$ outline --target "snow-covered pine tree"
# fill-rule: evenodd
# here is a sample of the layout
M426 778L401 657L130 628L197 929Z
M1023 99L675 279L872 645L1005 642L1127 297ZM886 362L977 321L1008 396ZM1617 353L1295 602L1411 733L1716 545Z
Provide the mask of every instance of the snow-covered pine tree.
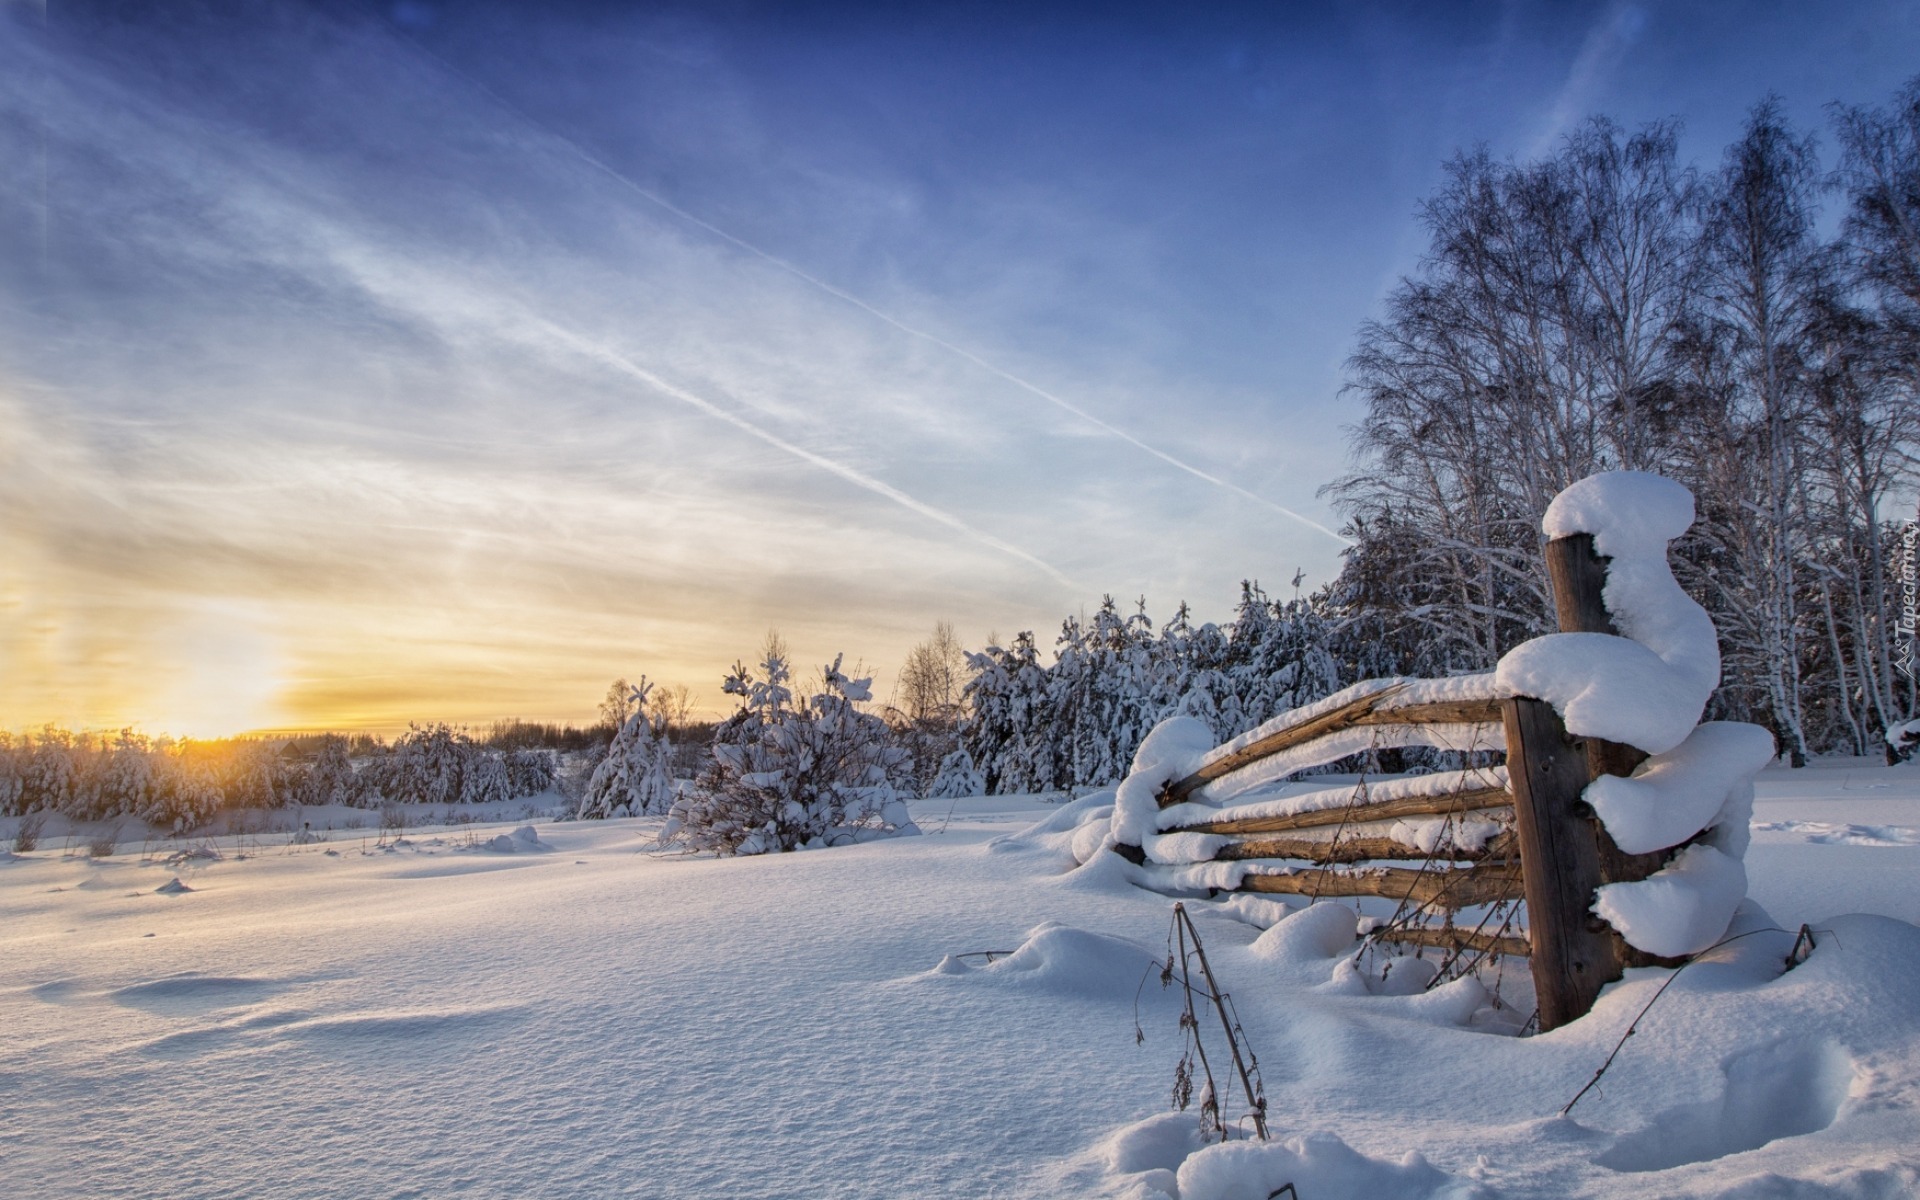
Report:
M667 812L674 800L666 718L650 711L647 699L654 686L643 675L638 685L631 688L630 706L605 756L594 769L576 811L576 818L588 819Z
M348 750L347 740L340 735L329 734L320 736L314 756L295 790L300 803L320 806L331 805L354 805L360 803L361 790Z
M917 833L894 786L906 766L906 754L890 743L886 723L856 707L870 699L870 679L852 679L842 673L840 657L823 669L822 687L803 707L791 704L790 672L782 652L770 646L758 681L738 663L722 685L727 693L743 697L742 708L716 728L708 769L691 792L676 801L661 840L725 854L766 853L890 833Z
M484 804L505 802L513 798L510 776L504 759L499 754L473 747L468 757L461 778L460 802L464 804Z
M195 743L181 742L164 748L154 756L154 785L149 806L138 815L152 826L180 833L202 826L219 811L225 802L216 774L207 761L208 755L197 753Z
M952 751L943 758L935 775L927 790L928 798L963 798L987 794L987 786L983 775L975 766L967 750L963 748Z
M1049 672L1040 663L1033 633L1023 630L1009 647L990 646L968 658L973 675L962 696L968 713L961 725L962 746L986 781L990 794L1046 791L1055 788L1053 714L1049 698Z
M508 774L510 792L513 797L535 796L556 788L559 774L556 752L550 749L536 748L523 748L509 751L504 760Z

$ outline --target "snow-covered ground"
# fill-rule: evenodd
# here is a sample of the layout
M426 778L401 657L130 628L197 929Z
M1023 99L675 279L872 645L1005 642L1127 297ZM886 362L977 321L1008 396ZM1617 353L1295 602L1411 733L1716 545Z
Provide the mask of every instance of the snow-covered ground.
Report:
M1749 867L1752 897L1781 928L1821 930L1809 961L1782 975L1790 934L1750 936L1682 973L1571 1117L1558 1116L1670 972L1634 972L1590 1017L1542 1038L1495 1035L1471 983L1414 996L1377 994L1350 967L1350 933L1325 909L1262 930L1204 902L1190 907L1263 1066L1277 1148L1234 1144L1191 1156L1193 1114L1165 1115L1180 1043L1174 999L1148 972L1164 951L1171 903L1097 868L1067 873L1066 833L1015 833L1061 810L1036 798L988 798L917 806L926 835L823 851L724 861L647 853L657 821L536 822L537 843L501 826L326 831L311 845L260 832L217 839L218 856L164 861L192 843L127 844L105 861L65 852L59 836L0 864L0 1195L30 1197L176 1196L1145 1197L1255 1197L1293 1181L1300 1197L1914 1196L1920 1186L1920 928L1920 767L1883 768L1859 759L1761 775ZM966 952L1020 950L991 964Z

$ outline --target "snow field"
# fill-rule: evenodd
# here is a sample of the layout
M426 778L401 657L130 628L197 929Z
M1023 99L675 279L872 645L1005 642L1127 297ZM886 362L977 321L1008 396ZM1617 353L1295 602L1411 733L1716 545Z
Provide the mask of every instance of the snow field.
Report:
M514 829L410 830L397 850L345 835L244 859L91 862L44 849L0 863L0 1098L0 1193L27 1196L648 1196L1259 1197L1286 1181L1306 1200L1334 1197L1905 1196L1920 1188L1920 931L1900 920L1829 915L1862 908L1920 917L1920 846L1822 842L1817 827L1920 828L1920 768L1823 767L1761 774L1751 892L1786 930L1808 920L1824 932L1810 960L1781 975L1791 934L1754 934L1682 973L1571 1117L1556 1117L1670 972L1634 971L1588 1018L1542 1038L1504 1037L1475 980L1421 993L1418 964L1354 966L1351 911L1251 899L1189 905L1263 1067L1276 1143L1197 1148L1192 1115L1165 1112L1178 1045L1174 996L1145 975L1164 948L1171 902L1126 884L1116 854L1074 871L1071 844L1091 827L1104 836L1109 792L1064 808L1025 798L977 798L915 806L926 837L733 860L644 855L656 820L537 824L537 848ZM156 895L176 875L194 891Z

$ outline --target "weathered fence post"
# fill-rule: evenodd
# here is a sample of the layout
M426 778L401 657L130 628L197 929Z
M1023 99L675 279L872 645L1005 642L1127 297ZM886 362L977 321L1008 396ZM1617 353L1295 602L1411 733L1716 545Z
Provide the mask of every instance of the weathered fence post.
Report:
M1628 775L1648 756L1633 746L1596 739L1572 739L1550 703L1525 697L1505 702L1510 785L1515 798L1516 832L1523 864L1533 953L1531 963L1543 1032L1584 1016L1605 984L1619 978L1625 967L1661 962L1632 948L1590 911L1596 889L1603 883L1644 879L1660 867L1665 854L1631 855L1621 852L1582 798L1586 786L1600 774ZM1549 541L1545 555L1561 632L1619 633L1603 600L1608 560L1597 555L1592 536L1582 533Z
M1592 535L1583 533L1555 539L1547 544L1545 556L1555 600L1556 613L1561 631L1620 634L1603 599L1609 559L1597 555ZM1611 883L1644 879L1661 867L1668 856L1667 852L1633 855L1620 851L1606 831L1596 823L1595 827L1599 842L1602 881ZM1585 740L1589 782L1603 775L1629 776L1648 756L1644 751L1629 745L1592 738ZM1621 943L1620 949L1626 966L1643 966L1663 962Z
M1612 932L1589 910L1602 879L1597 822L1584 811L1581 795L1590 780L1583 748L1568 737L1559 713L1546 701L1517 696L1504 702L1509 784L1513 795L1518 849L1521 856L1531 949L1530 965L1543 1033L1585 1015L1605 984L1620 977L1623 965Z

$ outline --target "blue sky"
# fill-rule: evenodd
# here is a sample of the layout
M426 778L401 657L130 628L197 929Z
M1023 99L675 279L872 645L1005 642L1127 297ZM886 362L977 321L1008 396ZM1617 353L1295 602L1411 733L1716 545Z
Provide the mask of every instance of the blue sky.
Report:
M111 6L16 3L0 10L0 269L0 728L50 721L208 734L263 727L400 726L408 719L583 718L616 673L689 683L717 710L719 672L778 626L806 668L844 650L882 673L941 618L974 646L1117 595L1224 619L1242 578L1320 583L1338 569L1338 518L1316 494L1346 467L1341 369L1356 330L1423 247L1414 212L1452 152L1484 141L1497 155L1535 155L1586 114L1684 120L1686 155L1708 164L1769 89L1809 128L1827 101L1882 103L1920 61L1915 4L1048 6L302 4Z

